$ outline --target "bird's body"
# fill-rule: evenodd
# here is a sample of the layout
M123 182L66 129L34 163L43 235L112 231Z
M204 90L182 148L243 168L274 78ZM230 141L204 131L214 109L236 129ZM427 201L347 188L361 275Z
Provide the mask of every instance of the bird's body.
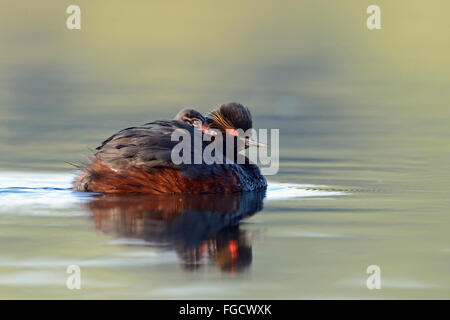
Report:
M84 166L74 183L74 190L81 191L107 193L183 194L220 193L231 193L245 191L252 191L265 188L267 184L258 167L253 164L239 164L235 163L209 164L202 162L198 164L175 164L171 157L173 147L179 143L171 140L172 134L176 129L183 129L193 136L196 130L202 129L204 134L208 133L206 126L207 120L199 113L191 108L180 112L174 120L164 120L152 122L140 127L133 127L122 130L107 139L98 147L89 164ZM232 108L246 108L238 104L232 104ZM202 149L206 146L209 142L202 142Z

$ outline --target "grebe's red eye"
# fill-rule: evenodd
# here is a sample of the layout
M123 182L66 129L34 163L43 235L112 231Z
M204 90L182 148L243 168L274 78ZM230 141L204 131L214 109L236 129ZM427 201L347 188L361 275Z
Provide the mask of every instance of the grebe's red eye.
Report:
M232 135L234 136L238 136L238 133L236 129L227 129L227 132Z

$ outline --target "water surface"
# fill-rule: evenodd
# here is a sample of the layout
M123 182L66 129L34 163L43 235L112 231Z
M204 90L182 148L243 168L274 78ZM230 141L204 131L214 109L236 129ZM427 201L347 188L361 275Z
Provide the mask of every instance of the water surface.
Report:
M174 2L142 1L77 1L82 10L82 31L69 31L65 28L66 2L43 1L29 3L6 0L0 15L0 268L0 298L244 298L248 299L271 298L297 299L308 298L450 298L450 164L450 107L450 78L448 1L408 1L408 7L399 2L377 0L382 10L382 29L371 32L365 27L366 7L374 2L356 1L288 1L276 4L272 1L221 2L215 1ZM219 103L238 100L251 108L256 128L280 128L280 171L269 179L268 193L230 198L104 199L92 194L77 194L68 189L75 173L65 161L81 163L101 141L120 129L174 116L183 107L196 107L204 113ZM66 289L66 268L73 263L82 269L82 290ZM378 264L382 275L382 290L366 289L366 267Z

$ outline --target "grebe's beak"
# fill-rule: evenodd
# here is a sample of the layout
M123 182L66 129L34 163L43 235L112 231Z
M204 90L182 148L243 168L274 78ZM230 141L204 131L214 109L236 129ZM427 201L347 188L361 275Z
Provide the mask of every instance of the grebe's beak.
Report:
M244 145L246 150L248 148L251 146L267 148L269 146L266 144L264 144L254 140L247 136L240 136L238 135L238 131L235 129L227 129L227 133L237 137L238 141Z
M266 144L261 143L257 141L253 140L250 138L246 137L245 140L245 147L247 148L251 146L266 148L269 146Z

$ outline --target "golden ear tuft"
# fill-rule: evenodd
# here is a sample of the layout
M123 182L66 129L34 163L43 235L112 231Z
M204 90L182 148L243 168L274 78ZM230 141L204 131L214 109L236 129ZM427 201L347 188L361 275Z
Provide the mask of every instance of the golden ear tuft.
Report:
M223 116L218 110L214 110L209 114L209 118L211 122L211 127L216 127L224 130L229 129L234 129L234 126L225 118Z

